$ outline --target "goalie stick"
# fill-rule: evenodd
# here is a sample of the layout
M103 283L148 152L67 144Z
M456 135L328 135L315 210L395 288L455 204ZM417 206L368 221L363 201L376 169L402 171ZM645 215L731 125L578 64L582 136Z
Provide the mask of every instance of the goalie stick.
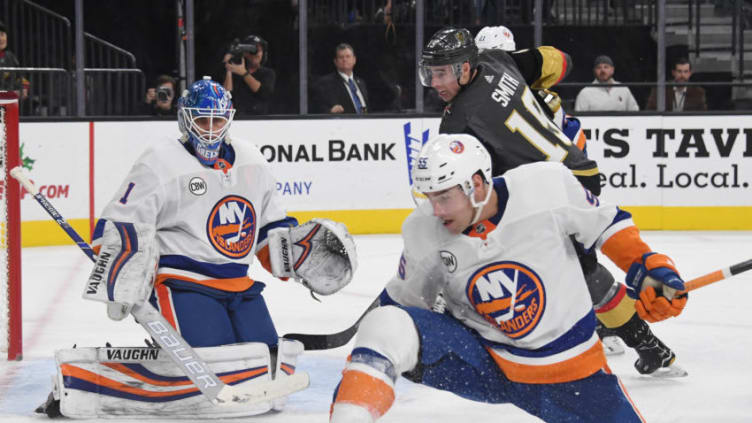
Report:
M213 403L218 405L253 404L285 396L306 388L310 383L308 374L304 372L296 372L283 378L262 383L254 382L250 386L247 382L234 385L226 385L219 378L153 306L147 302L141 305L135 305L131 312L137 322L143 326L150 335L203 394ZM19 166L12 169L10 173L38 202L88 257L95 262L96 254L88 243L84 241L56 209L40 192Z

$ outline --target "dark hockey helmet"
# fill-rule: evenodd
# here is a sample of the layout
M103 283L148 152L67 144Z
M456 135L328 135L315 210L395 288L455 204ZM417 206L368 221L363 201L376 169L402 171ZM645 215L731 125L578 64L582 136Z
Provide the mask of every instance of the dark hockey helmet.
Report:
M476 68L478 57L478 50L473 37L467 29L461 28L445 28L435 33L431 38L423 49L419 66L419 72L422 84L427 87L431 86L431 67L435 66L450 65L452 70L459 81L462 75L462 64L469 61L471 73Z

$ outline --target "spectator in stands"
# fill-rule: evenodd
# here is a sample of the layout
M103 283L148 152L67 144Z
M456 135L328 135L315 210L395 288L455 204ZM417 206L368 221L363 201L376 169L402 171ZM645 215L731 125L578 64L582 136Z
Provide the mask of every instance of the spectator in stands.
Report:
M593 83L595 85L583 88L576 97L575 106L575 111L638 111L639 107L629 88L622 86L612 87L611 84L619 84L619 82L613 79L615 68L612 60L609 56L601 55L595 59L593 71L595 76Z
M0 74L0 90L11 91L15 91L22 100L28 98L29 87L30 83L19 72L3 71ZM4 68L13 67L20 67L19 60L12 51L8 50L8 30L6 25L0 21L0 67Z
M141 114L147 114L161 116L176 116L177 111L175 102L177 87L177 83L175 79L168 75L160 75L156 81L155 87L148 88L145 96L144 105L141 110Z
M223 62L225 69L225 75L223 85L232 95L232 100L238 115L263 115L269 113L269 105L275 89L276 77L274 70L265 66L269 57L268 43L262 38L256 35L249 35L241 41L235 40L230 47L228 52L224 55Z
M335 50L334 64L336 71L320 78L313 87L314 97L313 113L340 113L359 114L367 112L368 102L368 94L365 82L360 78L354 75L353 70L357 60L352 46L345 43L340 43Z
M667 111L703 111L707 110L705 90L701 87L697 86L676 85L665 87L665 105ZM683 84L689 81L692 75L691 64L687 58L681 58L676 61L672 70L673 82L679 84ZM645 109L655 110L657 101L657 91L655 87L651 89L651 92Z

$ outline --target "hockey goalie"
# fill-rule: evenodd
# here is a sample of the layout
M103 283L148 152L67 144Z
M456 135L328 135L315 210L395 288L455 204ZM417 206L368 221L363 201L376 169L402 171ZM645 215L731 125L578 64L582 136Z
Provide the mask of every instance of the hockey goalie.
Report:
M265 283L250 278L247 272L255 257L277 278L296 280L316 294L327 295L335 293L350 282L357 265L354 241L342 224L321 218L301 224L286 214L276 193L276 184L267 162L253 143L232 138L227 134L235 111L228 91L206 76L183 93L178 102L179 139L155 143L140 156L96 225L92 246L98 257L85 286L84 298L106 303L108 316L117 321L144 307L155 308L225 385L272 382L295 374L297 357L304 351L301 342L279 338L262 294ZM106 347L57 350L53 392L37 412L76 418L124 417L167 418L213 418L249 416L283 408L286 397L282 396L251 404L241 403L219 406L209 401L165 349L154 347Z

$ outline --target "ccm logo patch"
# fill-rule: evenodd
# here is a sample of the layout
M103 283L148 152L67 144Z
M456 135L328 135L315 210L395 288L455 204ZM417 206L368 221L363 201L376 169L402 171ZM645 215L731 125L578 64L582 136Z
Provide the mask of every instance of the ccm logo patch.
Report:
M197 196L201 196L207 192L207 184L202 178L198 177L193 177L189 182L189 191L193 194Z
M538 275L531 269L523 264L509 261L502 261L489 264L476 271L468 280L466 292L468 299L478 313L509 337L515 339L522 338L533 330L539 322L545 309L546 297L542 282Z

